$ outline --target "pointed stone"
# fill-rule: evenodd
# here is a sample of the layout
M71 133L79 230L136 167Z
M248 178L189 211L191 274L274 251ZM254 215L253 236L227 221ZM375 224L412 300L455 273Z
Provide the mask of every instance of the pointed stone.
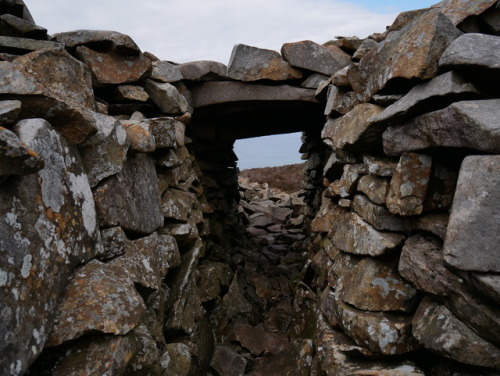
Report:
M150 80L146 80L144 87L153 102L159 107L161 111L167 114L173 114L171 115L182 114L188 110L188 104L185 98L179 92L176 87L168 83L160 83Z
M29 148L26 144L22 143L15 133L0 126L0 177L11 175L26 175L40 170L45 166L45 162L41 156L33 150Z
M282 46L281 53L284 59L289 62L292 66L305 69L326 75L331 76L338 71L346 66L350 63L350 56L338 47L333 45L326 47L311 41L307 40L305 41L290 43L286 43ZM314 55L314 59L310 58Z
M265 79L276 81L282 81L290 79L297 79L302 78L302 72L292 67L290 64L283 60L279 53L275 51L253 47L242 44L238 44L234 46L228 67L227 76L230 78L241 81L255 81Z
M227 75L227 66L221 63L213 61L195 61L178 65L178 68L182 75L185 80L196 81L217 81L226 79Z
M451 20L454 25L458 25L468 17L478 15L482 13L495 4L496 0L475 0L471 1L455 0L444 0L433 6L435 8L437 8Z
M167 61L152 62L152 70L150 78L154 80L159 82L168 83L177 82L183 79L183 77L179 70L177 66Z
M167 148L174 148L172 149L182 148L185 144L185 130L186 126L181 122L169 117L161 117L159 118L153 118L147 120L153 133L157 150L158 149Z
M47 29L43 28L21 18L15 16L11 14L4 14L0 16L0 35L14 37L20 37L36 39L41 40L47 40Z

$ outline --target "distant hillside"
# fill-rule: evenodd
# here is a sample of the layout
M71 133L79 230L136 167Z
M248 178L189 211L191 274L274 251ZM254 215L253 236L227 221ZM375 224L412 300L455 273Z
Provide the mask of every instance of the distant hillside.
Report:
M242 170L239 175L255 182L262 183L268 183L270 187L277 188L289 193L296 192L302 188L304 163L295 164L273 167L257 168Z

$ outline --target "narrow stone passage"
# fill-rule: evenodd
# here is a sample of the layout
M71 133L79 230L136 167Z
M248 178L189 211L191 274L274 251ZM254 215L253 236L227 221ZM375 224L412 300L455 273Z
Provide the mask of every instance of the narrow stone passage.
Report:
M271 188L266 184L253 183L240 178L240 204L239 213L243 221L247 225L246 232L248 240L244 247L236 249L231 261L236 272L225 299L234 307L216 318L218 336L211 367L221 375L309 375L312 363L314 329L307 326L307 312L313 312L313 295L305 283L306 273L304 268L306 253L302 248L303 241L306 237L303 227L305 205L298 192L290 194Z

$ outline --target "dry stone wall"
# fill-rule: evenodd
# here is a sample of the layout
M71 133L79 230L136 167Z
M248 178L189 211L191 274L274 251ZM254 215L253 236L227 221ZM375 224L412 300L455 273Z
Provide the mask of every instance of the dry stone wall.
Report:
M45 28L37 26L22 0L0 0L0 375L160 375L164 376L301 375L498 375L500 368L500 257L498 251L500 228L499 32L500 8L498 1L445 0L431 8L402 13L386 31L366 38L340 37L323 45L308 41L284 44L281 53L236 44L228 65L206 61L176 64L142 51L131 38L118 32L82 30L48 36ZM238 184L234 141L239 138L303 130L304 185L301 193L289 196L247 183Z

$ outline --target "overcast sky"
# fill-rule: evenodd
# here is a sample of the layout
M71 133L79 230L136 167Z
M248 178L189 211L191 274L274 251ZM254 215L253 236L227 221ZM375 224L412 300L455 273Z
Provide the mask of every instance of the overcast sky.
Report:
M355 0L351 1L325 0L144 0L140 2L135 0L25 0L37 24L47 28L50 34L79 29L115 30L130 35L143 51L149 51L161 59L180 63L198 60L214 60L228 64L233 45L241 43L279 51L283 43L309 39L319 43L327 42L337 36L352 36L365 37L375 32L383 32L386 25L390 25L399 12L427 7L438 1L420 0L405 1L399 0ZM236 142L236 152L240 159L239 168L259 167L301 162L298 152L300 145L300 135L285 135Z

